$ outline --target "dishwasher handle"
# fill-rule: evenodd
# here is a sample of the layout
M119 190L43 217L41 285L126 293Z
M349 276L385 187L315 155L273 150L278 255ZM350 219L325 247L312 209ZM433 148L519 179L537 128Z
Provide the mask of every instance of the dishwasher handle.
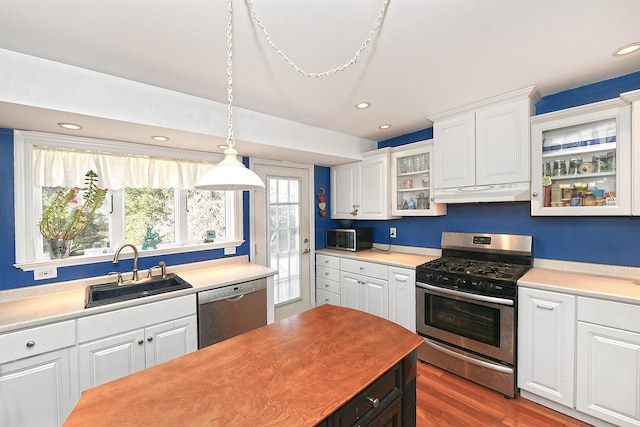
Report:
M266 278L262 278L256 280L235 284L200 292L198 294L198 304L205 304L216 301L225 300L236 301L241 299L246 294L258 291L266 288Z

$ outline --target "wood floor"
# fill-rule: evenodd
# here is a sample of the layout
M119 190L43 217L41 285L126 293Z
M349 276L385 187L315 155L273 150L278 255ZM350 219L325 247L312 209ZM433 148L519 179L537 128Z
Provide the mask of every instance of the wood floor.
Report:
M475 427L520 426L524 427L589 426L588 424L551 410L518 396L514 399L507 399L498 393L428 364L418 361L417 394L417 427L458 427L471 426Z

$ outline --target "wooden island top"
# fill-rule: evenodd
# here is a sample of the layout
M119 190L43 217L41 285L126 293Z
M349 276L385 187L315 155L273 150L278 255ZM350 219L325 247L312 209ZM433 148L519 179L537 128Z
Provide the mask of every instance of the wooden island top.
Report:
M329 305L324 305L112 382L85 391L64 426L209 426L308 426L317 425L359 394L379 377L415 351L423 339L400 326L382 318L356 310Z

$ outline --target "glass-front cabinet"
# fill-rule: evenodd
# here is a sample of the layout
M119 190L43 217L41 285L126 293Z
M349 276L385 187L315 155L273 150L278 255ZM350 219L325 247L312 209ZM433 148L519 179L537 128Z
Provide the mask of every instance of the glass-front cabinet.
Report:
M432 187L433 179L433 140L426 140L394 148L391 154L392 158L391 173L392 180L391 184L392 190L392 216L433 216L446 214L446 204L434 204L433 199Z
M581 216L604 215L629 215L631 211L631 139L630 130L631 110L629 104L620 99L615 99L531 117L532 159L532 187L531 214L535 216Z

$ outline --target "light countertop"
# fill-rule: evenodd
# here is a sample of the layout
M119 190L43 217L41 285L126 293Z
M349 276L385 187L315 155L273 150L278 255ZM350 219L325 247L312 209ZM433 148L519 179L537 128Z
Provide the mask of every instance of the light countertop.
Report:
M398 252L385 251L378 249L369 249L355 252L349 251L329 249L316 250L316 254L332 255L340 257L378 263L405 268L414 268L424 263L439 257L436 255L427 255Z
M632 304L640 305L640 280L632 277L622 277L583 273L545 268L534 267L518 281L518 285L543 290L568 293L573 295L597 298Z
M73 319L95 314L195 293L206 290L275 275L276 271L260 265L248 262L246 256L222 259L167 267L167 271L175 273L193 286L192 288L85 309L85 288L91 284L113 282L113 277L99 277L24 288L0 291L0 333L60 321Z

